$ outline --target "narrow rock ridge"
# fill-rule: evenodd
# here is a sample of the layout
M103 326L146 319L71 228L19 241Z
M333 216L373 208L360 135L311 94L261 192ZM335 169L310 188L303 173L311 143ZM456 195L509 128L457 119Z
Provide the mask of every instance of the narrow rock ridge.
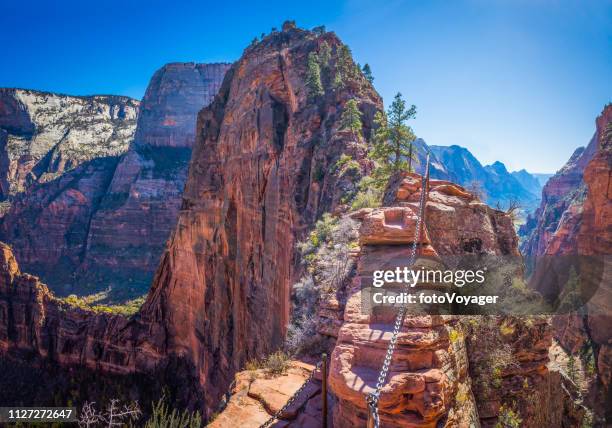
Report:
M337 342L332 357L330 382L333 392L339 400L334 410L334 427L363 426L367 419L366 394L373 391L392 333L396 310L369 310L362 295L362 287L370 283L374 270L383 269L393 261L408 259L414 236L420 192L420 177L413 174L393 178L385 197L387 207L368 210L355 215L362 220L360 232L361 253L358 260L357 273L350 289ZM406 317L400 331L387 382L381 392L379 407L382 426L405 427L468 426L478 419L468 371L468 359L459 318L451 316L414 315ZM431 179L426 214L426 225L419 246L424 256L471 254L476 239L479 253L502 255L516 254L517 241L510 218L503 213L490 208L459 186L445 181Z
M308 56L318 51L324 43L331 49L331 57L325 66L331 75L337 64L342 43L333 33L318 34L286 25L282 32L274 32L246 50L241 59L231 67L216 100L199 114L195 147L177 226L160 265L148 300L143 309L165 328L169 347L193 360L210 405L214 405L233 377L248 359L265 355L283 343L289 315L289 291L299 272L295 244L322 213L332 211L339 205L343 193L355 189L355 180L342 176L331 167L347 153L366 168L365 151L349 132L339 130L340 115L347 99L356 99L363 114L364 133L369 134L375 111L382 109L381 99L360 72L345 82L340 89L332 89L333 75L323 77L324 93L313 100L306 85ZM351 58L348 68L354 70Z
M364 171L370 167L363 147L350 132L339 130L340 115L347 100L356 98L363 115L363 133L368 137L375 112L382 109L382 101L361 73L351 72L339 88L331 88L342 44L333 33L317 33L301 30L287 24L281 32L274 32L259 43L246 49L242 58L228 71L215 102L200 112L196 132L197 139L176 229L156 273L152 289L141 311L129 320L119 316L97 315L63 307L36 278L26 275L7 278L1 291L0 346L8 356L26 350L30 356L86 366L113 373L152 373L182 367L187 371L175 375L193 382L180 390L208 416L216 406L235 373L249 358L264 356L283 342L289 309L289 289L297 274L296 240L304 235L321 214L339 207L343 193L356 191L355 177L347 178L332 168L344 153L352 156ZM306 86L308 55L320 49L324 42L332 49L324 79L325 93L312 100ZM138 170L140 154L130 150L125 157L134 156L133 167ZM122 239L122 227L113 228L113 239ZM351 58L345 59L348 70L357 70Z

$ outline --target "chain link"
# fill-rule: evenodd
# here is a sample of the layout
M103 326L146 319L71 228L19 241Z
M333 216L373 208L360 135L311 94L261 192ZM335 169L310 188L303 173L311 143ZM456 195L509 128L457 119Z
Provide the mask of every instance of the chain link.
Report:
M374 392L369 393L366 397L366 402L370 409L370 413L373 419L375 428L380 428L380 422L378 408L378 401L380 396L380 392L386 381L391 362L397 342L399 332L402 326L407 309L407 304L403 303L400 307L395 320L392 336L389 342L385 357L379 374ZM427 153L426 163L421 185L421 193L419 201L419 210L417 214L415 237L408 260L407 266L412 266L416 258L417 246L420 240L421 228L426 201L426 189L429 178L429 164L430 154ZM403 291L408 292L411 285L410 283L405 283Z
M312 371L307 379L302 385L292 396L281 409L280 409L262 425L258 428L267 428L276 420L280 420L282 415L291 405L295 401L310 382L313 379L315 372L321 368L323 361L322 359L315 367Z

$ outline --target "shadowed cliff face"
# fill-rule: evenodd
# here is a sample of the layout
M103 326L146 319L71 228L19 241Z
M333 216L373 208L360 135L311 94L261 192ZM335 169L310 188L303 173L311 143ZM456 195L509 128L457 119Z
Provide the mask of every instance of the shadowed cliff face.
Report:
M580 284L589 284L589 276L598 271L604 272L582 313L554 316L553 321L555 337L568 352L576 354L586 347L593 350L598 378L589 380L592 395L590 401L597 413L610 404L609 390L612 373L612 350L610 346L612 326L612 304L610 299L612 281L610 268L612 249L612 146L611 141L612 105L607 105L596 121L596 132L588 147L583 151L577 151L565 167L549 180L544 189L542 205L532 221L533 229L523 248L527 255L544 256L537 262L531 285L550 299L557 298L561 291L551 272L567 270L567 266L559 266L558 260L563 260L562 256L573 255L586 256L580 267L586 276L580 278Z
M586 320L585 328L594 344L597 355L597 371L606 391L604 404L608 410L607 418L611 418L610 411L610 390L612 374L612 301L610 297L612 293L612 105L608 105L597 121L598 143L597 151L585 169L584 178L588 190L584 204L582 222L577 237L579 254L604 257L605 271L600 288L588 304L588 310L589 314Z
M219 87L228 64L206 64L178 63L165 65L153 77L141 105L135 139L125 155L91 161L46 183L33 186L30 191L18 198L3 220L2 239L12 244L18 260L26 271L39 275L58 294L90 294L111 287L113 297L120 300L144 294L148 288L166 241L176 222L193 143L197 111L211 102Z
M314 100L310 98L306 84L308 54L319 50L324 41L331 47L330 69L335 69L341 43L332 32L322 35L293 28L267 36L261 43L247 49L241 58L228 72L219 94L211 106L201 112L198 119L197 138L177 227L156 275L152 291L143 311L154 312L156 319L166 327L170 346L178 353L191 355L206 390L215 398L231 380L234 372L250 358L261 356L282 344L289 315L289 286L295 279L297 266L295 242L320 214L336 208L344 191L355 183L329 171L344 152L366 165L363 148L347 133L338 129L343 104L350 98L356 98L363 113L364 131L369 132L374 112L383 107L380 98L361 74L347 81L342 89L333 90L324 77L325 94Z

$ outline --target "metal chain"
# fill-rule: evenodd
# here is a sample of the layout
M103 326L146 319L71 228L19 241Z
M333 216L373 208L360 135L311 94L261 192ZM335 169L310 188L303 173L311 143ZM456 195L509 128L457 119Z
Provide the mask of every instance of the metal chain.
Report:
M366 401L370 409L375 428L380 428L380 422L378 410L378 404L380 393L386 381L391 362L397 342L399 332L402 326L407 309L407 305L405 302L401 305L396 317L393 331L377 381L375 391L370 393L366 397ZM429 164L430 154L427 153L426 163L421 185L421 192L415 232L415 237L408 260L407 266L411 266L414 262L416 257L417 247L420 240L421 227L426 201L426 188L429 177ZM405 283L403 291L406 292L410 289L410 283Z
M286 403L286 404L264 423L258 428L268 428L275 420L280 419L281 416L293 403L310 382L314 376L315 372L320 369L323 362L322 359L315 367L310 374L308 378Z

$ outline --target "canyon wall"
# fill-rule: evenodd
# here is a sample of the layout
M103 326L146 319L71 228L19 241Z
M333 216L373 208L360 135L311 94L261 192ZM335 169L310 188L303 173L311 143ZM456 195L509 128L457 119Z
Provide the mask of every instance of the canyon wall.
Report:
M592 159L588 164L584 172L584 179L587 189L586 198L584 202L582 220L577 237L577 248L579 254L594 257L603 264L604 271L597 290L587 304L587 315L584 326L595 349L597 373L605 392L601 398L603 408L607 408L606 415L609 421L612 417L610 413L612 397L610 392L612 384L612 225L612 105L608 105L602 114L597 120L597 136L598 144L597 151Z
M599 144L599 134L602 129L598 128L587 146L576 149L566 164L549 179L542 190L542 196L540 205L534 213L528 216L525 224L520 229L518 234L522 236L521 251L524 255L535 257L548 253L559 253L575 247L575 239L581 221L582 205L586 190L583 178L584 170L596 152ZM605 110L602 118L609 114Z
M78 97L31 90L0 88L0 129L6 133L4 137L0 137L0 184L0 198L4 199L22 192L36 183L49 181L87 161L103 157L118 156L127 151L134 135L139 102L124 96L90 96Z
M158 312L159 322L166 326L170 346L193 359L212 403L232 380L234 372L249 359L262 356L282 345L289 316L289 289L296 276L297 260L295 249L296 240L314 223L318 216L339 206L343 192L355 189L355 182L336 171L333 166L344 153L350 155L365 168L368 164L363 146L351 133L340 129L340 116L348 99L356 99L362 113L365 133L369 132L375 111L382 109L382 101L368 81L358 72L350 56L340 57L344 46L333 33L316 33L298 29L287 23L281 32L274 32L245 50L243 56L228 72L217 99L198 117L197 138L177 226L157 272L152 290L143 310L150 311L155 304L165 309ZM306 85L309 55L320 51L325 46L330 49L330 57L321 65L324 93L314 96ZM348 72L340 85L333 87L334 77L344 67Z
M586 380L590 391L590 404L602 419L605 407L610 408L610 379L612 375L611 327L612 323L611 285L612 223L611 175L612 165L612 105L608 104L597 119L595 135L586 149L578 149L567 164L546 184L543 193L542 205L523 230L528 236L522 248L526 255L537 257L530 286L539 291L550 301L557 300L563 291L563 282L555 281L554 271L566 271L569 263L579 263L579 286L586 303L580 311L553 317L554 336L568 353L577 356L589 348L594 354L596 376Z
M382 108L382 102L368 81L357 70L348 50L333 33L303 31L287 23L281 32L275 32L245 50L243 57L229 70L215 102L199 113L194 151L176 229L162 259L148 297L140 312L129 320L118 316L94 315L61 306L35 278L6 281L4 289L0 290L2 347L7 355L20 350L34 357L47 357L62 364L75 363L113 373L136 373L166 367L173 358L189 369L187 377L194 375L195 383L185 390L196 404L207 412L214 408L237 370L250 358L262 356L283 343L288 316L289 289L298 268L294 244L321 214L339 206L344 193L356 191L355 177L344 177L333 167L344 153L352 156L364 171L371 167L361 138L340 128L340 116L348 99L356 99L362 114L363 134L368 137L375 112ZM322 63L324 92L315 96L306 88L308 55L328 47L331 56ZM136 170L149 164L146 176L150 180L153 166L138 153L138 143L120 161ZM120 223L111 234L120 241L123 228ZM116 171L109 187L120 182ZM182 143L172 135L172 143L180 148ZM132 187L134 198L147 189L137 191ZM159 135L150 141L160 145ZM137 220L142 223L147 210Z
M153 76L140 107L134 140L123 156L103 156L98 152L105 147L101 143L95 158L69 171L62 169L55 179L33 185L24 193L15 198L11 207L2 220L0 238L11 244L21 266L26 270L39 276L58 294L90 294L110 288L113 300L124 300L146 293L166 241L176 221L194 139L196 116L199 110L211 102L221 83L228 64L173 63L163 67ZM88 121L84 121L82 133L71 130L58 146L62 148L70 142L83 151L93 144L85 136L99 129L94 114ZM76 121L71 107L59 104L60 111L57 115ZM47 134L40 132L32 141L37 142ZM15 118L8 117L7 123L21 123Z

